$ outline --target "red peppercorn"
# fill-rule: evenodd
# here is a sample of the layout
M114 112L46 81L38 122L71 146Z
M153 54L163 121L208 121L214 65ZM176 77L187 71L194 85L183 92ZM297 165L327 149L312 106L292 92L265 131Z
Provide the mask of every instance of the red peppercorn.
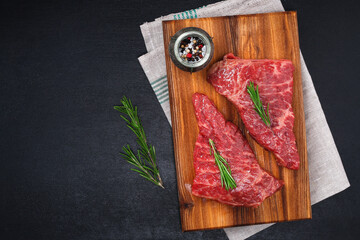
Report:
M191 37L186 38L189 40L191 40Z
M201 43L198 47L201 49L203 46Z
M200 56L198 57L203 58L203 55L201 54L198 55Z
M191 52L190 54L189 52L186 56L187 58L191 58L192 56Z

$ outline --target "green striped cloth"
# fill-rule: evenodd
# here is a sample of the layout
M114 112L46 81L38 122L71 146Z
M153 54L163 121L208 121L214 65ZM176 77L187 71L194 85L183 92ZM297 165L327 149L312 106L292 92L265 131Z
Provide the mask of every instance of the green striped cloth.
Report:
M162 104L169 100L168 85L166 76L163 76L150 83L157 97L160 104Z
M185 19L189 19L198 18L198 16L196 10L198 10L204 7L207 7L205 6L201 7L195 9L187 10L187 11L176 14L173 15L175 21L176 20Z

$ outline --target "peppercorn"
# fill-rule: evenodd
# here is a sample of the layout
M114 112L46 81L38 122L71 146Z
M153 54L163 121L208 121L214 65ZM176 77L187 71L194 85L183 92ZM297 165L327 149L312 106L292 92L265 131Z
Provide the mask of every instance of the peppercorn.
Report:
M200 61L203 57L202 53L202 49L204 45L202 41L199 37L194 37L190 36L185 38L180 42L179 49L179 54L181 58L187 61L192 62Z

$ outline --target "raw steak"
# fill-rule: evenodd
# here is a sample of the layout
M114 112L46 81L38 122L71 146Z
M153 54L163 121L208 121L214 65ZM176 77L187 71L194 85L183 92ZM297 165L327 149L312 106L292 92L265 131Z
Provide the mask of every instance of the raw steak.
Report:
M216 63L208 70L208 81L215 87L216 91L225 96L236 106L240 114L242 121L249 132L258 143L275 154L279 165L292 169L298 169L300 162L293 131L294 121L294 114L292 109L293 79L294 66L290 60L247 60L236 57L231 53L225 55L223 60ZM247 85L249 85L249 80L258 86L260 97L265 108L269 105L269 113L271 121L271 127L265 125L261 118L254 109L254 105L247 91Z
M230 122L225 120L223 116L216 108L212 102L204 95L196 92L193 96L193 103L199 128L199 135L196 142L194 152L194 166L196 175L192 187L192 192L195 196L212 199L216 200L223 203L235 206L257 207L264 199L270 196L283 186L283 182L275 178L260 167L248 143L241 133L237 126ZM233 178L236 180L237 187L228 191L221 186L220 172L215 162L213 155L210 155L209 137L213 140L218 151L227 161L231 169Z

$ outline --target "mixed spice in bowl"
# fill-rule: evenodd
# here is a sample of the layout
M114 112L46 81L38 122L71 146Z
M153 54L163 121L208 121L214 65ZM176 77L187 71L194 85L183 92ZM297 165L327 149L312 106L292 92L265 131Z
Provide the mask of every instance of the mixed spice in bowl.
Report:
M214 45L212 39L208 33L203 30L199 28L193 27L187 27L189 28L184 28L179 31L171 38L169 46L169 53L172 60L175 65L179 68L185 71L192 72L200 71L206 67L210 62L213 56L214 50Z
M181 57L183 60L192 62L199 61L203 58L206 53L206 47L203 42L199 37L193 37L189 36L181 41L179 48L179 53Z

